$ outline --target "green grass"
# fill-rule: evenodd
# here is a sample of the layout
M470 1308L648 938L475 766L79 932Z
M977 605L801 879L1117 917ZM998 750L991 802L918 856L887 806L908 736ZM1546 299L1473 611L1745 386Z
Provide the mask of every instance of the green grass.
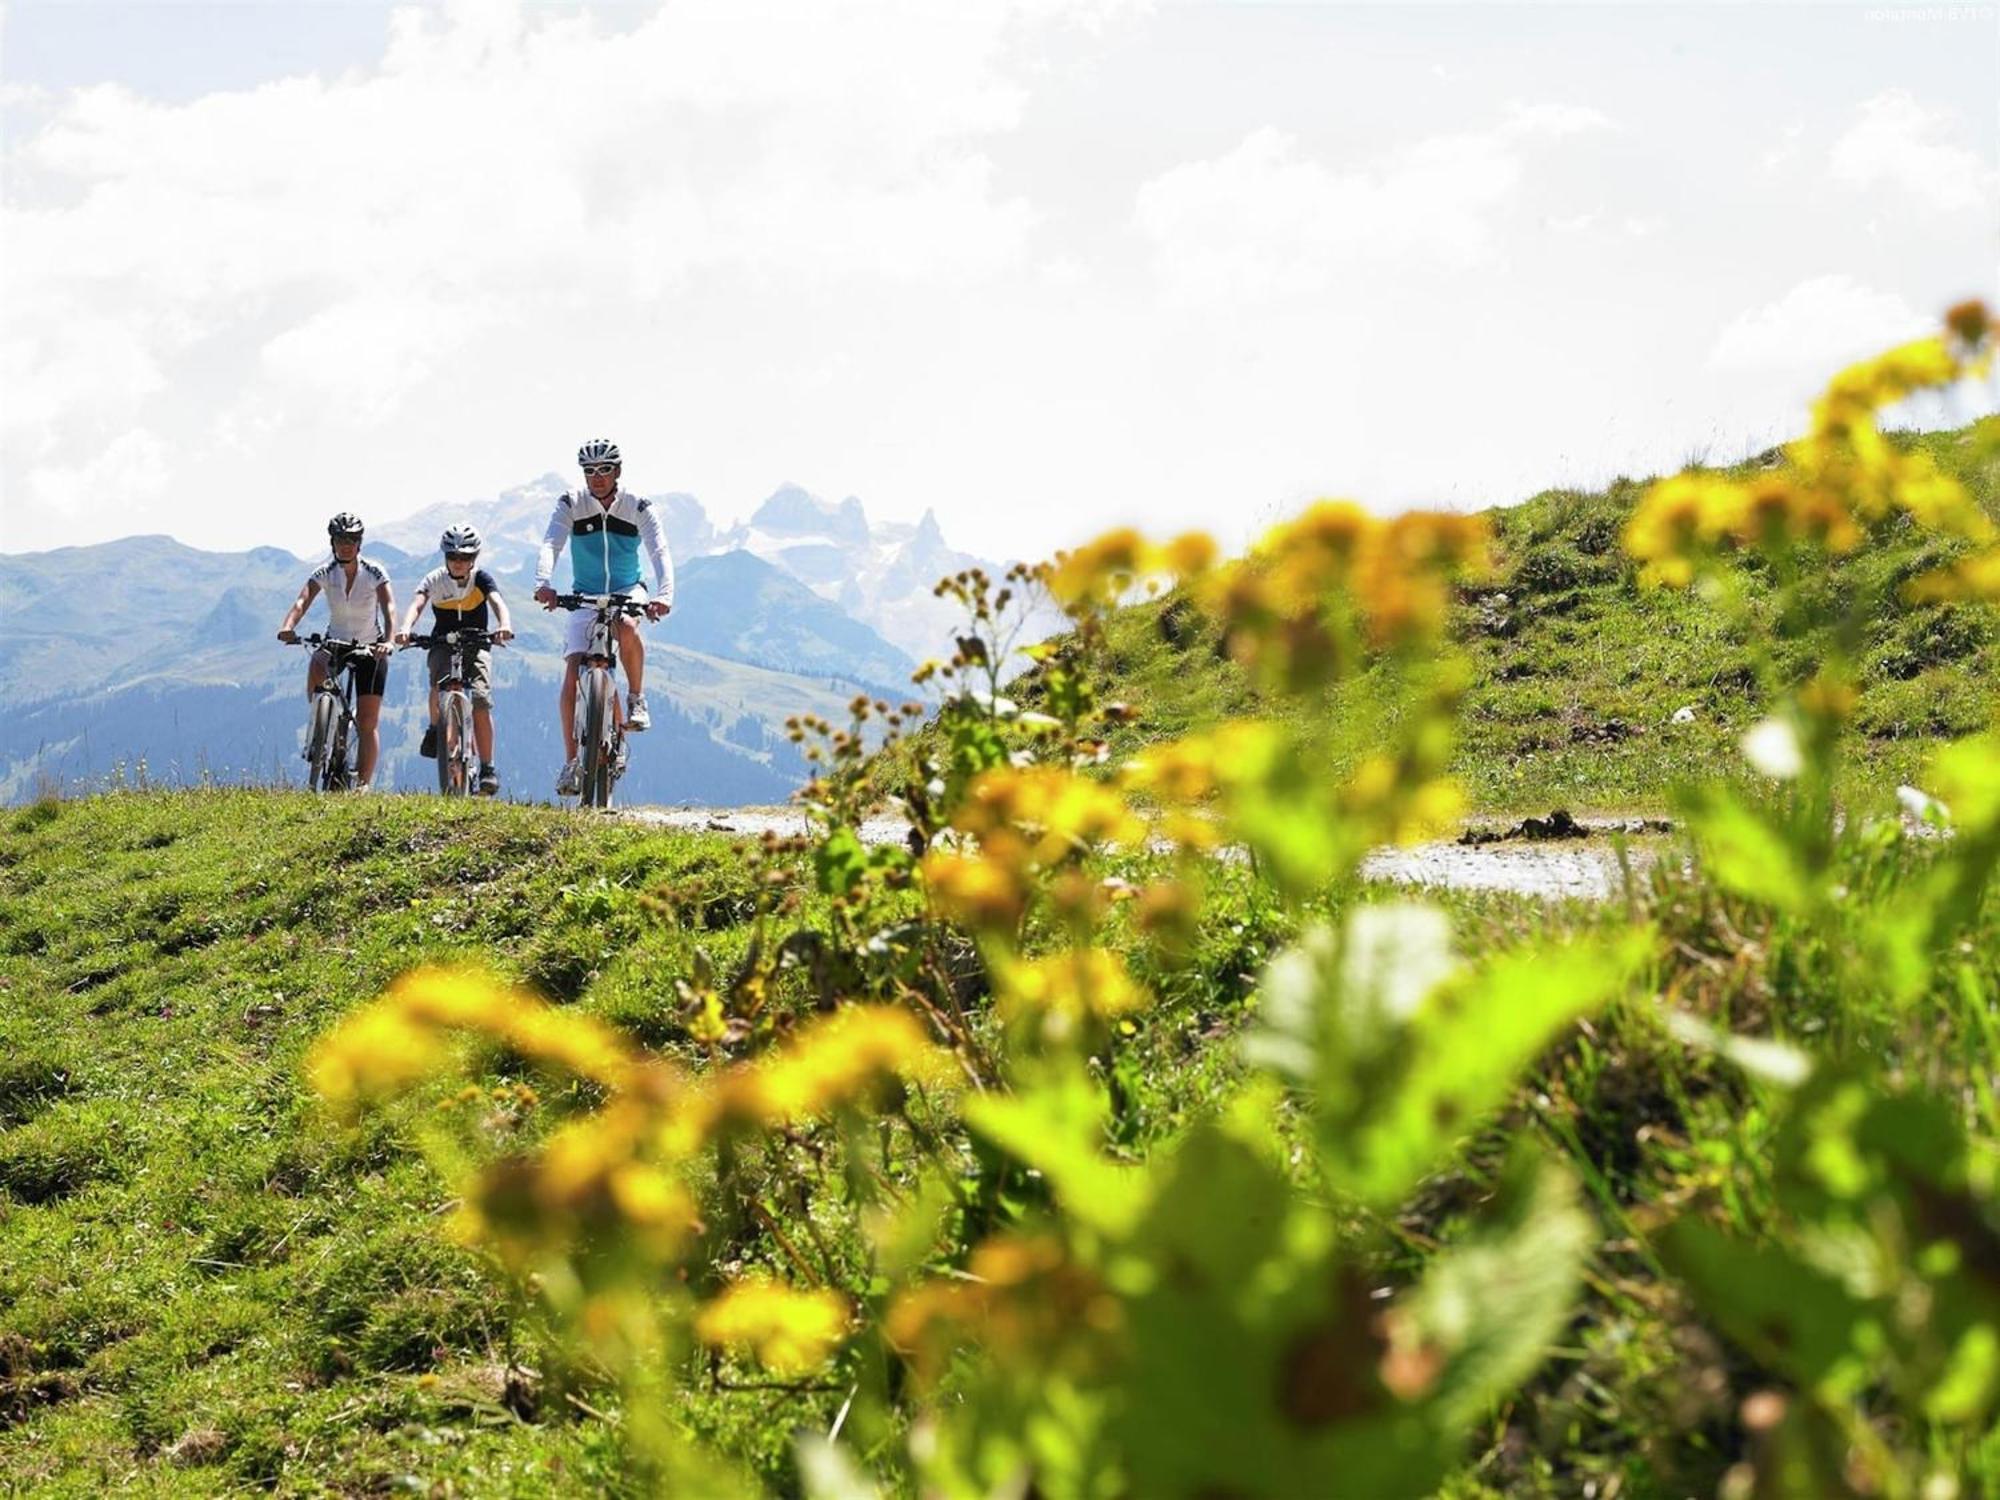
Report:
M477 1260L438 1232L445 1193L406 1140L380 1122L345 1134L320 1117L298 1078L303 1049L340 1014L421 960L473 957L659 1041L675 1034L671 974L685 971L697 940L724 966L741 954L745 931L730 924L685 929L646 917L639 895L665 881L725 904L742 866L727 843L501 806L455 807L429 798L330 802L253 791L111 796L9 813L0 844L0 1402L0 1476L35 1493L211 1494L238 1485L393 1487L406 1475L471 1494L569 1493L614 1482L616 1447L597 1423L521 1422L502 1400L509 1310Z

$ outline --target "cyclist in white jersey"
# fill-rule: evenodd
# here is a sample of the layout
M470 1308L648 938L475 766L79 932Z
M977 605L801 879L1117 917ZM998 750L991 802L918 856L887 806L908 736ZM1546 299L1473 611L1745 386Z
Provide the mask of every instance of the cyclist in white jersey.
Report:
M558 597L551 580L560 553L569 546L575 592L588 595L621 594L644 606L649 623L671 612L674 590L673 569L656 510L648 500L621 489L622 457L616 444L600 437L584 444L577 453L586 481L586 491L563 494L555 504L537 560L534 599L552 610ZM575 794L580 776L575 718L578 673L592 621L589 611L572 612L565 641L565 670L558 698L566 761L557 783L558 796ZM650 718L643 690L645 656L642 636L631 619L617 621L617 647L629 685L624 727L634 733L649 728ZM652 564L657 587L649 599L642 585L641 548Z
M393 590L384 568L359 554L365 527L358 516L342 511L327 523L333 556L309 576L276 633L281 642L297 642L296 628L318 595L325 594L330 615L324 635L374 645L373 655L353 666L356 696L355 719L359 732L358 791L369 792L379 752L379 721L394 622ZM309 664L307 689L309 700L330 670L327 652L316 649Z

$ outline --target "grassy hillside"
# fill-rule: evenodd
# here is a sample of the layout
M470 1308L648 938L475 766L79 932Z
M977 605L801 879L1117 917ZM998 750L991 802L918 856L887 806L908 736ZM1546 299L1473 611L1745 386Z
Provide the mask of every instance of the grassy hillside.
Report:
M47 1493L210 1494L245 1482L386 1491L409 1475L468 1494L572 1493L594 1487L614 1463L601 1425L519 1421L532 1403L504 1388L508 1308L475 1259L437 1232L446 1194L403 1137L383 1127L337 1132L304 1097L297 1066L311 1038L414 962L473 954L548 993L660 1038L695 936L725 965L740 955L745 935L722 917L692 932L644 918L639 893L666 880L727 912L741 867L726 842L573 820L538 810L390 798L337 806L282 793L190 792L44 804L8 816L0 844L0 1380L0 1485Z
M1753 655L1753 639L1695 591L1642 589L1618 539L1644 484L1623 479L1598 492L1555 490L1489 513L1497 541L1498 576L1459 599L1451 633L1469 657L1474 672L1454 768L1480 811L1659 810L1676 780L1736 769L1738 739L1768 702ZM1931 743L1991 724L2000 703L2000 651L1988 610L1941 603L1883 619L1870 628L1849 783L1887 790L1915 775ZM1109 690L1141 710L1132 740L1166 738L1224 715L1269 711L1188 602L1172 599L1123 611L1112 623L1115 675ZM1967 429L1907 439L1961 479L1989 513L2000 519L2000 454ZM1833 566L1817 585L1833 601L1871 581L1906 579L1936 564L1939 555L1911 532L1906 540ZM1373 726L1365 681L1330 701L1332 718ZM1801 659L1779 652L1780 674ZM1729 472L1742 473L1775 460L1769 456ZM1672 722L1682 707L1694 710L1692 722Z

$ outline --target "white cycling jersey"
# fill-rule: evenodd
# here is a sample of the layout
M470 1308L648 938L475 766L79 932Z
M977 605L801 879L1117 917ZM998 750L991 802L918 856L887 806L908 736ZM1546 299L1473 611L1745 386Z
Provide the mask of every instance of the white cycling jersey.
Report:
M386 570L363 556L357 560L351 586L342 563L331 560L310 574L310 581L318 585L328 604L329 616L327 627L322 633L335 638L374 643L388 638L377 593L389 581Z

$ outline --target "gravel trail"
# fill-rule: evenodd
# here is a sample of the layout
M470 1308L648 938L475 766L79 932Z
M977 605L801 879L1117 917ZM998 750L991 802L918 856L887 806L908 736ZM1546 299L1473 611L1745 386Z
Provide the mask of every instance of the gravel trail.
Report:
M1628 845L1628 858L1636 875L1658 858L1660 825L1632 820L1577 820L1583 836L1564 839L1501 838L1477 844L1442 841L1379 849L1365 858L1360 871L1366 880L1413 886L1510 892L1552 899L1608 900L1622 892L1624 879L1610 834L1621 831L1636 835ZM673 828L759 837L768 831L784 835L804 835L809 828L798 809L777 806L717 808L651 806L623 809L623 817ZM864 843L901 842L908 832L908 823L891 815L868 819L858 830Z

